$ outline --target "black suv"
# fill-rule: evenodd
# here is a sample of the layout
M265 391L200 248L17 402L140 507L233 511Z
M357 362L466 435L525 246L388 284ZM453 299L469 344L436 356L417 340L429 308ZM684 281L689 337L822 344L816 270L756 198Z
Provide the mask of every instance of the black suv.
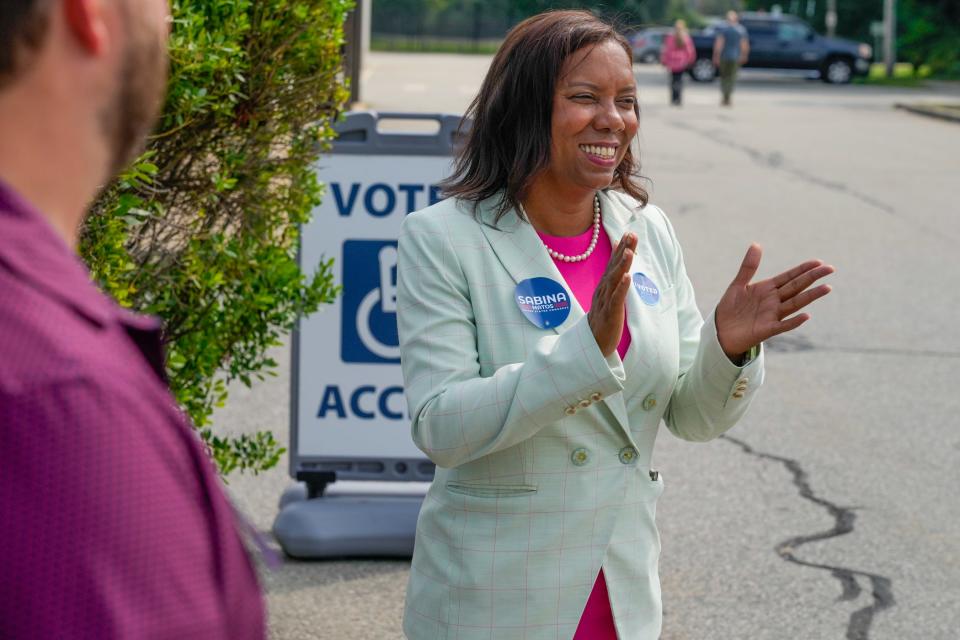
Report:
M739 21L748 33L750 52L744 68L755 68L818 71L822 80L829 83L846 84L856 75L866 75L869 70L873 52L869 45L840 38L831 38L817 34L808 24L795 16L758 13L742 13ZM702 31L692 35L697 52L697 59L688 71L694 80L705 82L713 80L718 73L712 62L713 46L717 30L723 25L723 21L715 21Z

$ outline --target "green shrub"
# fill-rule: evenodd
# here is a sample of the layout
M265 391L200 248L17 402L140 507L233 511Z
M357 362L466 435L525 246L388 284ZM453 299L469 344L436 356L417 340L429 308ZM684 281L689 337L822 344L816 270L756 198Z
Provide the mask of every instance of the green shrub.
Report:
M913 63L918 70L922 65L928 67L934 76L949 78L960 78L960 7L955 0L902 0L898 10L899 14L900 34L898 42L898 57Z
M236 379L247 385L274 373L277 364L266 355L294 325L297 315L310 313L336 297L331 261L325 261L303 274L296 262L300 228L322 195L311 166L333 135L331 125L348 96L341 78L342 25L351 0L172 0L174 24L170 41L171 79L163 115L145 154L100 195L82 233L81 252L99 283L123 305L164 319L169 377L175 397L197 426L223 476L237 469L257 472L274 466L283 452L268 429L242 438L221 438L211 432L210 415L227 400L227 384Z

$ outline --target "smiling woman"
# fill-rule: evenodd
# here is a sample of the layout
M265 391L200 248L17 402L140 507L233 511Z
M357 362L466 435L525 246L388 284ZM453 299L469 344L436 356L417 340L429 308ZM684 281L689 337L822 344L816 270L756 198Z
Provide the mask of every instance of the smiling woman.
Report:
M446 186L446 195L477 203L502 192L503 197L497 206L498 216L518 207L545 169L552 167L564 174L550 176L564 184L568 175L579 172L571 165L592 158L601 163L591 178L576 177L577 184L586 178L595 189L615 185L644 205L647 201L647 193L636 181L639 165L628 144L637 131L639 115L630 44L613 27L586 12L554 11L530 18L511 30L495 57L480 90L467 111L473 120L472 132ZM620 121L615 130L600 135L591 129L595 115Z
M660 636L662 615L658 574L659 538L655 523L656 502L664 488L663 475L650 466L661 419L675 436L692 441L711 440L731 428L744 413L763 378L762 340L800 325L810 317L797 311L830 290L826 285L809 288L833 268L812 260L770 279L750 283L760 263L760 246L751 246L736 278L706 321L701 317L673 228L637 181L638 164L631 147L638 129L639 113L629 45L613 28L585 11L557 11L538 15L518 25L507 37L468 113L474 123L445 189L448 199L406 217L399 241L397 308L401 360L415 444L437 464L436 475L420 511L403 630L413 640L456 637L599 640L654 640Z
M525 199L528 213L534 216L533 225L551 235L566 236L577 233L578 213L584 210L582 198L612 184L621 163L627 164L622 168L623 182L631 186L630 177L635 168L629 144L637 133L639 113L631 60L623 45L615 40L607 40L596 44L582 47L568 57L561 68L552 107L550 162L530 183ZM565 216L544 215L551 207L550 200L557 194L570 206ZM581 201L564 198L580 196Z

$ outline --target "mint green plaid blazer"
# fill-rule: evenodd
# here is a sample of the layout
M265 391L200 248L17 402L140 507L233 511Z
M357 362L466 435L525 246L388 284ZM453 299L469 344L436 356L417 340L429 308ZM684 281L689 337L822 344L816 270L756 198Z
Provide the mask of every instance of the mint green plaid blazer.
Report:
M643 272L660 288L660 302L650 307L632 286L626 302L631 344L625 357L601 355L582 309L574 299L568 318L558 327L540 329L525 318L515 300L517 282L542 276L566 284L531 226L510 212L495 225L491 201L482 202L475 216L470 205L451 199L407 216L400 235L397 302L402 366L415 444L438 466L420 513L402 628L412 640L571 639L599 571L603 567L619 637L623 640L654 640L660 633L662 616L658 570L659 542L654 507L664 488L664 478L649 467L661 420L673 434L685 440L708 441L727 431L744 414L763 377L763 352L743 367L734 366L719 347L712 315L703 322L673 229L661 210L609 189L600 195L604 228L614 246L628 230L640 239L631 273Z

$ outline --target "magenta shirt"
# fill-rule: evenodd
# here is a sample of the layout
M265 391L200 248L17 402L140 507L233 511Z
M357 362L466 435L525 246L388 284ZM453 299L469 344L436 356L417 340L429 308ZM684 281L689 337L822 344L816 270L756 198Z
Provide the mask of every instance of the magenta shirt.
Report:
M264 603L251 561L238 534L238 523L210 460L167 389L158 323L123 310L95 288L81 262L39 214L0 181L0 639L145 639L252 640L265 638Z
M612 254L612 247L610 239L601 227L596 247L588 259L575 263L553 260L568 286L585 312L589 312L594 291L602 278ZM574 640L618 640L602 568L598 575L580 620ZM538 232L542 241L552 249L568 256L581 254L589 247L593 231L592 227L579 236L557 237ZM625 356L631 340L626 321L617 349L621 359Z

